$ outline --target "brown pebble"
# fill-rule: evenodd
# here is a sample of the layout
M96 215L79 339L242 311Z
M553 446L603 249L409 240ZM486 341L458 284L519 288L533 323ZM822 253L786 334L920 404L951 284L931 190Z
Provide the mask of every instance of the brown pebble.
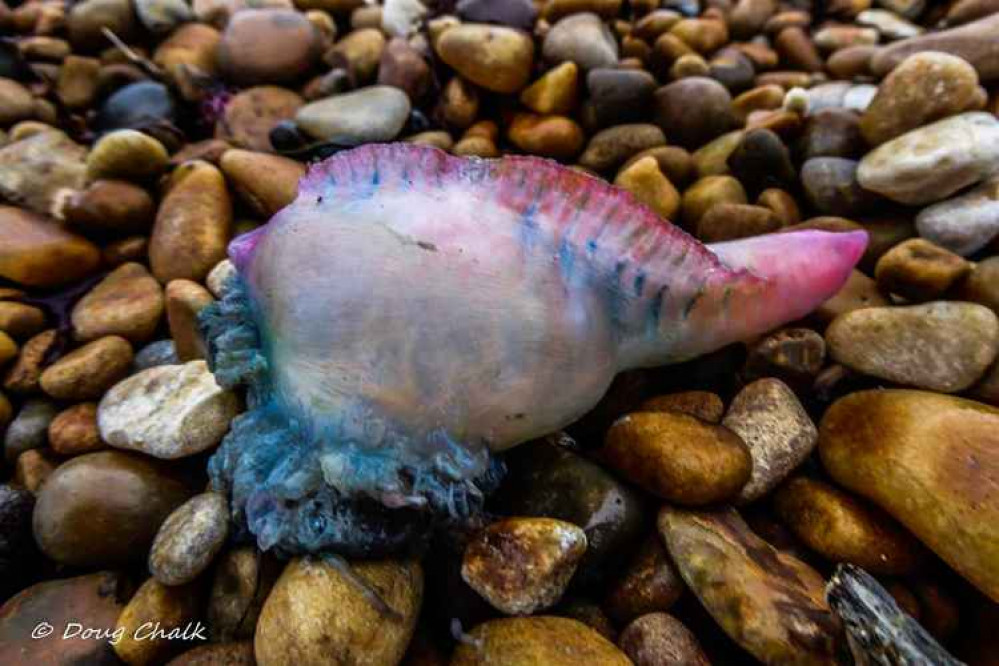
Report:
M567 117L554 115L543 116L526 113L519 113L514 118L508 130L508 137L513 144L526 153L562 160L569 160L575 157L582 149L585 139L583 131L576 122Z
M579 666L583 664L598 666L630 666L631 662L625 654L598 633L579 621L561 617L533 616L495 619L480 624L470 631L470 640L458 644L449 666Z
M471 82L491 91L508 94L518 92L528 83L534 59L534 43L530 36L519 30L504 26L480 24L463 24L446 30L434 46L442 60Z
M666 176L660 170L658 161L653 156L646 156L621 169L614 180L614 184L632 193L640 202L645 204L661 217L667 220L674 218L680 207L680 196L676 189Z
M0 329L15 339L22 340L38 333L45 325L45 313L39 308L14 301L0 301Z
M97 180L88 185L86 189L73 192L67 196L60 213L69 224L81 228L84 232L147 233L152 225L156 210L153 200L146 190L136 185L121 180Z
M180 279L167 284L165 292L167 318L171 336L175 345L177 356L181 362L204 358L206 354L206 347L201 335L197 318L200 311L215 300L211 293L197 282Z
M97 404L93 402L85 402L70 407L57 414L49 425L48 432L48 440L51 447L57 454L65 456L75 456L100 450L106 447L101 439L97 425Z
M219 164L229 184L235 191L238 197L249 205L252 210L264 217L270 218L279 210L292 202L297 194L299 181L305 174L305 166L299 162L280 156L244 150L228 150L222 155Z
M752 464L747 448L740 438L727 428L704 422L685 414L664 411L634 413L623 417L613 424L607 434L601 456L606 463L630 480L658 497L684 505L701 505L729 499L739 491L749 478Z
M43 365L49 353L55 346L58 340L58 333L54 328L35 335L24 343L16 360L8 369L4 376L3 383L4 390L12 394L22 395L35 393L39 391Z
M127 340L118 336L106 336L88 343L74 350L46 368L40 378L40 386L48 395L61 400L74 401L95 400L114 384L128 373L133 359L132 345Z
M48 477L54 472L60 461L49 449L29 449L22 452L17 459L14 472L14 482L18 485L22 486L30 492L36 494Z
M241 91L229 100L222 115L216 124L215 137L225 141L233 146L253 151L272 152L273 148L270 142L270 132L279 122L293 119L297 111L304 103L303 99L295 92L275 86L258 86Z
M689 187L683 194L681 207L684 224L687 228L695 228L698 222L713 206L724 203L739 204L747 204L747 195L741 183L729 174L702 178Z
M710 208L697 222L695 236L704 243L713 243L761 235L780 229L780 223L769 208L746 204L720 203Z
M507 518L490 524L471 540L465 550L461 567L461 578L494 607L508 615L528 615L551 606L560 599L587 547L586 536L582 529L571 523L549 518L533 517L529 518Z
M228 79L237 84L247 86L272 83L292 83L304 76L318 60L321 42L318 31L302 13L288 9L246 9L235 13L226 26L217 49L219 66Z
M64 229L53 221L24 209L0 205L0 276L29 287L54 287L78 281L94 272L99 265L100 255L98 248L91 242Z
M660 612L647 614L634 620L623 630L619 640L619 645L636 666L711 666L693 633L678 620L669 614Z
M724 413L724 404L717 394L706 391L691 390L658 396L649 399L642 403L639 410L643 412L674 411L689 415L710 423L719 423Z
M116 630L121 632L121 638L113 643L114 651L125 663L136 666L150 666L163 662L173 654L189 646L194 638L187 635L197 616L200 594L194 585L166 586L151 577L142 584L126 605L117 621ZM154 628L159 628L161 632L153 633ZM175 639L173 631L180 637Z
M150 241L149 256L153 275L162 283L179 278L202 281L212 267L224 258L232 224L232 207L223 175L217 168L205 162L196 161L184 164L172 173L170 188L160 205Z
M787 481L774 492L774 506L778 516L802 542L831 562L845 562L855 564L874 574L893 575L911 575L926 559L926 554L919 542L893 519L875 506L868 504L829 484L805 477L797 477Z
M143 266L137 263L126 263L110 273L76 304L71 315L75 339L85 342L109 335L119 335L135 343L146 342L156 330L164 310L164 298L162 288Z
M878 260L875 270L875 276L879 289L885 293L896 294L915 302L937 299L944 294L950 287L972 272L973 264L962 257L919 237L902 242L891 249Z
M653 535L644 542L628 565L622 577L610 587L605 603L608 614L619 624L624 624L644 614L668 610L681 596L685 586L658 535Z

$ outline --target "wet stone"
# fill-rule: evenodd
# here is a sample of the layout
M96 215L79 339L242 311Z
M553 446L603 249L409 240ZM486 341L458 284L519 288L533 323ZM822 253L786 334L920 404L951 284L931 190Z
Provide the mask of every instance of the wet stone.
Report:
M703 652L694 634L677 619L666 613L650 613L634 620L623 630L619 640L619 645L636 666L709 666L710 662Z
M818 435L815 426L791 389L778 379L764 378L747 385L734 398L721 423L740 436L748 447L752 460L752 471L749 480L739 493L737 501L741 503L752 502L767 494L795 468L803 462L815 447Z
M797 174L791 161L790 152L781 139L773 131L766 129L753 129L745 133L729 157L728 164L732 174L740 180L751 196L755 196L769 187L785 187L794 182Z
M528 615L552 606L559 600L586 549L586 536L582 529L573 524L548 518L508 518L489 525L471 540L464 552L461 573L463 580L498 610L510 615Z
M800 177L806 195L813 206L821 213L838 216L849 216L861 213L870 207L874 198L864 188L858 180L859 167L864 163L838 157L816 157L806 161L801 168Z
M385 86L372 86L355 91L335 96L307 104L296 113L295 120L299 128L314 138L343 145L354 146L370 142L390 141L398 135L409 116L411 107L407 94L396 88Z
M528 82L534 59L534 42L527 33L513 28L480 24L464 24L446 30L436 44L436 50L441 59L468 80L489 90L502 93L513 93L522 89Z
M123 609L116 623L116 631L120 632L121 638L112 645L115 652L125 663L142 665L159 663L189 645L195 639L205 635L204 629L194 623L198 610L199 595L194 586L165 586L154 578L149 578L142 584ZM158 628L160 632L152 633L150 627Z
M0 205L0 277L31 287L53 287L80 280L95 272L100 260L99 251L93 243L63 228L53 220L20 208Z
M71 401L93 400L100 397L109 388L128 373L132 364L133 356L131 344L123 338L116 336L106 336L84 345L74 350L46 368L40 378L40 386L45 393L57 399Z
M996 554L999 507L996 495L985 490L999 474L996 440L999 429L999 410L975 401L921 391L895 389L857 392L840 399L829 408L821 422L819 450L824 467L838 484L869 499L892 515L946 562L994 601L999 599L999 558Z
M907 240L893 247L878 260L875 271L875 277L881 290L886 293L899 295L911 301L926 301L941 297L950 287L970 273L973 267L972 263L947 250L921 238Z
M100 438L97 423L97 404L92 402L83 402L68 408L58 413L48 425L48 442L54 452L60 455L69 457L97 451L107 447Z
M54 129L47 129L4 145L0 144L0 195L9 202L43 215L50 214L60 191L66 188L77 189L84 184L86 167L83 161L87 150L75 142L62 132Z
M284 562L277 559L271 554L259 551L255 544L221 552L214 567L210 592L208 597L206 615L213 639L224 641L252 639L262 607L284 566Z
M172 512L161 525L152 545L149 556L149 569L153 576L164 585L181 585L191 582L207 569L223 545L228 534L229 518L228 502L224 496L217 493L207 492L192 498Z
M75 338L80 341L88 341L111 335L118 335L135 343L144 342L151 337L158 325L164 310L164 299L162 289L159 284L142 265L135 263L126 263L111 272L76 304L71 315Z
M101 398L98 410L98 422L102 438L113 447L138 451L157 458L172 459L192 455L216 446L227 431L231 420L241 407L236 395L219 387L204 361L196 360L180 365L158 366L144 370L117 384Z
M671 141L688 148L702 145L709 140L734 128L736 122L731 107L731 95L719 82L705 77L690 77L665 86L655 91L654 102L656 123L661 127Z
M652 124L640 123L620 125L602 130L591 137L578 162L583 166L601 172L612 170L634 155L644 150L666 144L666 137L660 128Z
M645 541L625 570L623 575L615 584L610 587L604 605L609 615L620 624L624 624L648 613L667 611L682 595L685 586L658 535L654 535Z
M221 70L234 83L246 86L274 83L291 83L303 77L315 64L320 54L320 44L319 33L303 13L282 9L248 9L236 13L227 24L218 47L218 59Z
M755 535L733 509L694 512L665 506L660 512L658 522L660 534L686 583L708 612L729 636L763 663L793 663L834 664L839 633L838 621L829 609L824 597L825 582L820 575L803 562L784 552L777 550Z
M46 400L31 399L24 402L14 419L7 426L3 437L4 451L4 460L9 464L13 464L24 451L40 448L47 444L47 430L58 410L52 403Z
M152 225L156 209L153 199L145 189L131 183L119 180L99 180L89 184L85 189L73 192L67 196L63 203L60 213L69 225L86 233L146 233Z
M657 84L655 78L645 71L604 68L598 68L587 72L586 84L593 107L593 112L597 125L602 127L642 120L652 101L652 96Z
M50 329L34 336L24 343L15 361L7 370L3 377L3 388L10 393L21 395L37 394L40 390L40 380L43 366L49 359L49 355L56 347L58 340L58 332L54 329Z
M916 228L920 236L961 256L968 256L986 247L999 236L999 178L994 177L967 192L927 207L918 213L915 220Z
M600 454L603 460L626 478L657 496L681 505L700 505L724 501L735 496L750 477L752 464L748 450L739 436L722 426L702 422L689 415L664 411L648 413L638 412L623 417L611 426Z
M75 457L59 466L41 488L33 518L33 531L40 548L51 560L68 565L90 567L112 567L143 559L161 523L171 511L185 501L192 493L173 473L149 458L117 451L101 451Z
M106 99L99 110L96 125L102 131L108 132L118 129L138 129L160 122L175 123L178 115L177 104L167 86L160 83L149 81L141 81L121 87Z
M831 323L825 335L831 358L859 372L895 383L947 393L963 390L980 378L995 359L999 348L999 320L991 310L978 304L943 301L937 301L921 305L867 308L843 314Z
M270 141L270 132L279 122L292 119L303 103L302 97L292 91L275 86L256 86L240 92L227 102L223 115L216 124L215 137L226 141L235 147L264 152L272 152L273 148Z
M400 662L414 630L423 594L423 573L417 562L367 561L333 566L318 559L293 559L287 566L268 597L260 616L254 640L256 661L259 666L294 666L298 664L320 663L331 654L364 654L365 660L373 664L392 664ZM368 585L388 607L388 612L378 609L364 589Z

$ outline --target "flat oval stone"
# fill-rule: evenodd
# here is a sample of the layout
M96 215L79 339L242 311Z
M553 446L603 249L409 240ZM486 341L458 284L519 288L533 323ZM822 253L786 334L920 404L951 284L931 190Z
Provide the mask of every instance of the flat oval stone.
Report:
M510 27L470 23L456 26L445 31L436 44L436 50L441 59L468 80L488 90L501 93L514 93L524 88L530 78L534 57L534 42L526 32Z
M995 173L999 168L999 119L988 112L969 112L938 121L911 131L883 144L866 155L857 168L857 179L862 187L900 203L918 205L938 201Z
M269 137L270 132L279 122L292 119L303 104L302 98L294 92L277 86L257 86L240 92L229 100L221 117L216 123L215 136L237 147L255 151L274 152Z
M147 341L155 332L164 311L164 297L162 288L145 267L137 263L126 263L112 271L74 306L71 315L75 338L80 341L88 341L111 335L117 335L136 343Z
M24 209L0 205L0 276L30 287L53 287L80 280L94 272L100 263L100 252L94 244L82 237L68 231L53 221Z
M706 609L731 638L763 663L810 664L832 666L837 663L839 623L828 607L824 595L825 582L815 570L784 551L777 550L754 534L734 510L691 511L666 506L660 511L658 521L659 531L684 580Z
M368 561L333 566L320 560L308 558L292 560L281 575L267 599L260 616L254 640L256 661L259 666L294 666L324 663L332 655L360 655L355 663L395 665L401 661L414 630L423 594L423 572L418 562ZM370 597L371 592L376 593L395 616L378 608ZM343 567L350 567L349 577Z
M825 468L839 484L875 502L902 523L926 545L994 601L999 601L999 494L994 491L999 481L999 409L966 399L913 390L895 389L857 392L840 399L829 408L820 425L819 451Z
M876 146L930 122L977 107L983 98L976 71L963 59L946 53L932 52L920 52L908 57L886 77L879 87L877 93L860 120L860 130L870 145Z
M355 146L365 143L390 141L398 135L407 121L411 108L409 97L400 89L388 86L376 85L312 102L300 108L295 117L295 121L299 128L314 138L346 146Z
M968 256L982 249L999 236L999 178L993 178L961 195L937 203L925 208L916 215L915 225L920 236L962 256Z
M620 418L608 430L604 446L600 451L601 458L624 477L657 496L681 505L700 505L724 501L736 495L750 477L752 465L750 454L741 438L726 427L700 421L694 417L670 411L633 413Z
M858 372L900 384L948 393L966 389L982 376L995 359L999 348L999 320L991 310L981 305L961 302L938 301L925 304L901 307L882 307L866 308L846 313L836 318L826 330L826 341L833 359Z
M298 183L307 170L303 164L289 158L253 151L233 149L223 152L219 165L226 177L227 182L235 191L238 197L263 217L269 218L293 201L298 192Z
M97 399L109 388L128 373L133 359L132 347L128 341L118 336L106 336L77 348L45 369L40 378L40 386L48 395L61 400L76 401Z
M153 576L165 585L181 585L191 582L207 568L222 547L228 534L229 516L227 497L218 493L208 492L193 497L170 514L160 527L152 545L149 556L149 569Z
M578 666L584 664L595 666L630 666L632 662L615 646L595 631L579 621L561 617L534 616L522 618L507 618L492 620L477 626L469 633L473 641L460 643L453 654L450 666Z
M235 394L220 388L203 360L196 360L180 365L157 366L140 372L117 384L101 398L98 409L98 423L102 438L112 447L138 451L157 458L172 459L192 455L216 446L228 430L230 421L240 410L240 401Z
M620 647L632 660L636 666L665 666L672 665L695 666L711 666L693 633L674 617L666 613L650 613L634 620L622 631L619 641Z
M142 559L165 517L192 494L188 487L157 462L139 455L115 451L101 451L76 457L59 466L43 485L38 495L33 520L35 538L43 552L56 562L85 567L116 566Z
M321 41L318 31L303 13L287 9L264 8L260 9L246 9L235 13L227 23L218 46L218 60L220 68L229 80L244 86L272 83L291 83L301 78L313 67L320 55Z
M121 87L109 96L101 107L96 120L97 129L106 132L124 128L140 129L146 125L163 121L176 123L178 111L176 102L167 86L154 81L140 81Z

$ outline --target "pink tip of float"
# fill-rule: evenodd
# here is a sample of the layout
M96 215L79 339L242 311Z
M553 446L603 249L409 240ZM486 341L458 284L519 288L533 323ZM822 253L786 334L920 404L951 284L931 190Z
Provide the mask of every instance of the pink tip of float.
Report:
M250 260L257 245L262 238L266 230L266 226L262 226L254 230L240 235L233 239L228 246L228 256L236 267L239 272L243 273Z

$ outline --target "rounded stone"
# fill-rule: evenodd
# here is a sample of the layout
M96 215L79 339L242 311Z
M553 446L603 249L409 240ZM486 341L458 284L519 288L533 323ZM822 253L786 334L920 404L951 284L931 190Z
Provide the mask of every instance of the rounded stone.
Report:
M583 530L568 522L547 518L509 518L492 523L476 535L466 546L461 567L461 578L495 608L509 615L529 615L553 605L560 599L586 549L587 543Z
M293 91L274 86L258 86L241 91L229 100L221 117L216 124L215 136L237 147L255 151L272 152L273 148L270 141L270 132L279 122L292 119L303 104L302 98Z
M184 0L135 0L134 7L140 23L148 30L153 33L162 35L168 33L176 27L194 18L190 5Z
M223 641L252 639L257 625L260 612L270 592L281 573L285 563L270 553L261 552L254 544L221 552L214 568L206 615L214 640Z
M0 143L0 198L41 215L50 215L66 189L78 189L83 186L86 176L85 158L86 148L75 142L63 132L39 123L37 130L23 136L12 134L11 139L6 145ZM75 261L62 267L67 277L58 282L72 281L71 275L79 275L83 269L79 267L89 268L87 261ZM78 249L78 260L86 259L86 253ZM10 207L2 206L2 210L7 211Z
M999 236L999 178L994 177L967 192L927 207L918 213L915 220L916 228L920 236L961 256L968 256L986 247Z
M567 61L574 62L580 69L585 71L598 68L615 66L618 61L618 45L612 34L599 16L590 12L580 12L561 19L553 25L543 40L542 51L544 59L550 63L557 64Z
M699 221L712 207L722 204L744 204L748 202L745 190L740 182L732 176L726 175L704 177L697 181L683 193L681 201L682 216L684 223L687 228L695 229Z
M414 630L423 594L423 575L420 565L413 561L367 561L335 566L315 559L295 559L288 564L269 595L261 613L254 640L256 661L259 666L294 666L302 664L322 663L331 654L352 655L352 662L358 666L387 666L401 661ZM381 608L371 595L376 595L387 608Z
M669 84L657 90L654 96L654 110L656 121L671 141L689 148L701 146L708 141L734 128L736 123L732 110L730 93L723 85L713 79L702 77L690 77Z
M220 493L206 492L192 498L172 512L161 525L153 542L149 555L149 569L153 577L165 585L181 585L194 581L211 563L222 547L228 534L229 516L228 501Z
M999 320L991 310L978 304L942 301L902 307L881 307L860 309L840 315L830 325L825 335L831 358L858 372L899 384L947 393L960 391L969 387L984 374L999 353Z
M96 246L86 239L68 231L53 221L24 209L0 205L0 276L29 287L53 287L80 280L96 271L100 261L100 253Z
M239 641L241 642L219 643L200 646L185 652L168 662L166 666L256 666L253 651L253 645L251 641Z
M46 556L59 563L84 567L112 567L143 559L162 521L192 494L188 487L162 466L146 457L117 451L101 451L78 456L60 465L46 481L39 492L33 519L35 539Z
M911 131L885 143L869 153L861 160L856 175L861 186L900 203L912 205L928 204L942 199L993 174L999 163L999 119L986 112L969 112L947 118Z
M971 400L920 391L896 389L855 392L839 400L828 409L820 425L819 451L824 466L838 484L871 500L892 515L941 558L994 601L999 599L999 495L990 491L999 478L999 410Z
M233 393L220 388L204 361L196 360L180 365L157 366L140 372L117 384L101 398L98 409L98 423L102 438L112 447L138 451L157 458L172 459L196 454L216 446L228 430L230 420L236 416L240 408L239 398Z
M179 278L202 281L209 271L226 256L226 247L230 237L232 222L232 206L224 177L217 167L202 161L190 161L178 167L171 175L169 188L159 207L149 243L149 259L153 275L162 283Z
M749 480L738 494L738 503L748 503L766 495L794 469L806 459L817 443L817 432L815 426L794 393L786 384L775 378L764 378L747 385L734 398L721 423L737 434L748 447L752 461L752 471Z
M871 62L871 69L875 76L883 76L896 67L913 53L928 51L944 52L962 58L974 67L983 82L993 81L999 78L999 61L996 57L996 35L999 30L999 15L994 14L972 22L944 30L930 32L920 36L898 41L885 47L875 54Z
M716 394L708 391L690 390L653 397L641 403L638 411L645 412L674 411L689 415L710 423L719 423L724 415L725 407L720 397Z
M870 206L873 198L861 185L858 179L858 162L840 157L816 157L806 161L802 166L800 174L801 182L809 201L816 210L823 214L837 216L851 216L862 212Z
M644 118L652 102L652 96L657 84L655 78L646 71L609 68L598 68L590 71L586 78L586 85L593 108L593 112L597 125L601 127L631 122L639 122Z
M49 395L60 400L73 401L93 400L100 397L109 388L128 373L132 363L133 355L131 344L120 336L106 336L84 345L64 356L44 370L40 378L40 387Z
M546 114L566 114L572 111L578 102L579 92L579 67L573 62L567 61L549 70L521 92L520 99L523 104L537 113Z
M658 497L683 505L700 505L724 501L735 496L750 478L752 462L749 452L740 437L723 426L706 423L685 414L664 411L634 413L621 418L611 426L600 454L602 460L625 477Z
M567 117L554 115L542 116L526 113L519 113L513 119L508 129L508 136L511 142L525 153L562 160L569 160L575 157L582 149L585 139L583 131L576 122Z
M642 151L666 144L666 137L659 127L646 123L636 123L616 126L602 130L591 137L584 152L579 159L580 165L599 172L609 171L616 168L634 155Z
M398 88L376 85L313 102L301 107L295 117L295 122L300 129L314 138L346 146L354 146L366 143L391 141L399 134L408 119L411 108L409 97Z
M507 94L517 92L526 86L530 77L534 59L534 42L528 34L518 29L502 26L470 23L456 26L445 31L434 47L441 59L466 79L488 90Z
M458 644L449 666L578 666L583 663L598 666L629 666L632 662L609 641L582 623L568 618L544 616L492 620L476 626L470 633L471 641Z
M242 201L262 217L269 218L293 201L298 192L298 185L307 170L303 164L288 158L260 152L234 149L224 152L219 162L228 184Z
M115 628L120 637L113 644L114 651L125 663L147 665L163 663L170 656L190 645L193 639L205 633L202 624L195 625L200 597L195 586L165 586L154 578L149 578L138 589L123 609ZM194 636L188 636L193 629Z
M882 81L874 98L860 119L860 130L869 144L875 146L929 123L961 112L979 107L984 98L975 69L965 60L950 54L930 51L917 53L908 57Z
M666 176L661 171L657 160L650 155L634 162L620 171L615 178L614 184L632 193L638 201L645 204L663 218L667 220L674 218L680 207L680 196L676 189Z
M124 180L143 181L159 176L166 169L169 158L167 151L159 141L152 137L136 130L122 129L105 134L93 146L87 156L87 175L91 180L120 178Z
M159 284L140 263L126 263L112 271L74 306L71 317L75 338L80 341L90 341L106 336L120 336L134 343L145 342L153 335L161 319L164 309L163 291Z
M46 437L48 428L58 410L52 403L46 400L30 399L23 403L13 420L7 425L3 435L3 446L4 458L8 464L14 464L21 454L26 451L42 448L47 444Z
M636 666L711 666L693 633L674 617L666 613L650 613L634 620L623 630L619 639L619 645Z
M918 541L884 512L827 483L806 477L796 477L783 484L774 494L774 508L782 522L807 546L831 562L855 564L874 574L898 576L912 574L926 562L926 554Z
M86 189L72 192L66 198L61 209L61 215L71 226L81 228L84 232L97 233L108 232L117 234L148 233L155 217L156 205L146 190L134 184L119 180L96 180L88 185Z
M97 404L92 402L84 402L68 408L58 413L48 426L48 443L57 454L69 457L97 451L106 447L101 440L97 425Z
M0 127L7 127L24 120L32 118L35 113L34 98L29 90L16 81L5 78L0 78Z
M618 581L610 588L604 603L607 613L619 624L625 624L645 614L668 610L682 595L685 586L658 535L652 535L642 544Z
M221 70L230 81L240 85L248 86L272 83L292 83L302 78L316 63L320 54L321 41L319 33L303 13L286 9L244 9L234 14L227 24L218 46L218 61Z
M78 50L95 51L106 46L108 42L102 31L106 28L125 41L135 36L137 23L132 3L128 0L86 0L73 5L66 17L66 27L70 41Z
M108 97L99 110L96 125L99 130L106 132L124 128L139 129L145 126L165 121L173 124L177 122L178 108L173 96L168 87L160 83L151 81L140 81L121 87Z
M940 297L953 285L968 275L972 270L973 264L955 254L924 239L916 238L904 241L896 245L879 258L875 270L875 278L880 289L886 293L899 295L911 301L926 301Z
M16 394L28 395L37 393L40 388L39 384L43 364L47 361L50 354L55 353L58 340L58 332L54 329L49 329L34 336L24 343L15 361L3 376L3 388L11 393Z

